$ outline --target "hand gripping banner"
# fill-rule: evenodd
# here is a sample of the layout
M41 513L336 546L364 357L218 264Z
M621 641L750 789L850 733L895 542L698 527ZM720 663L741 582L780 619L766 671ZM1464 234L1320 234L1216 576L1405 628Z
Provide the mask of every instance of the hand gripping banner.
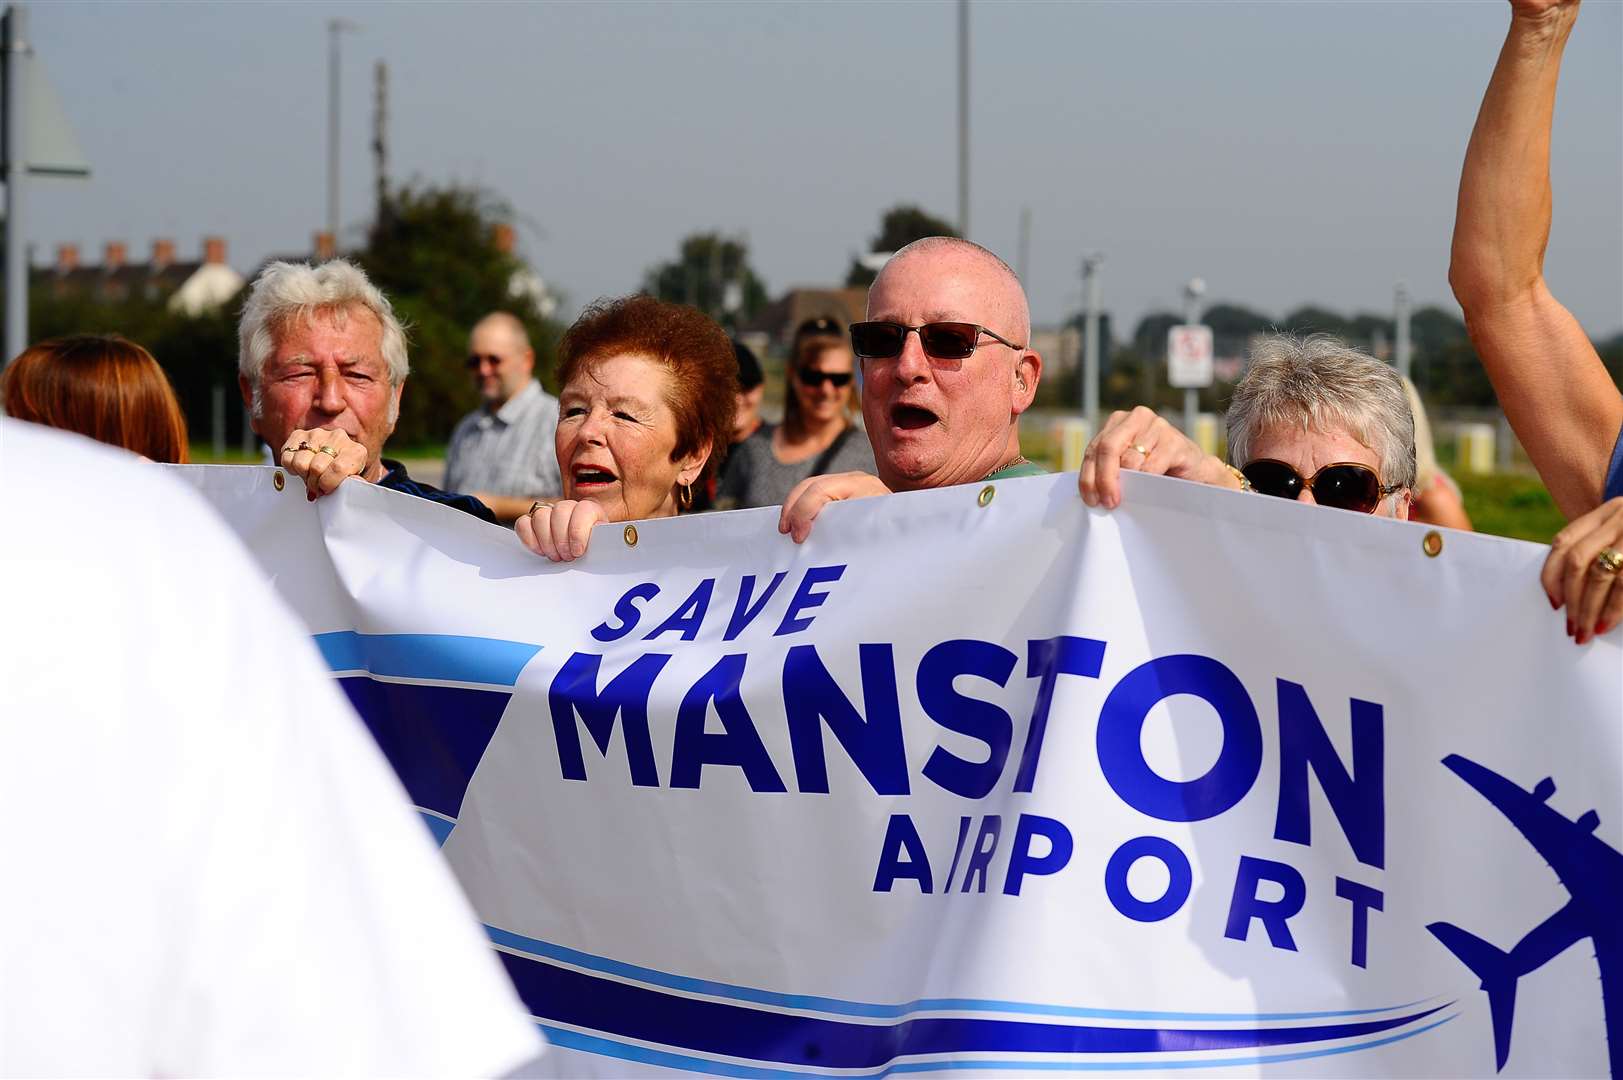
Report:
M313 505L269 468L183 468L235 526L298 613L442 844L518 989L554 1046L553 1068L566 1075L879 1076L895 1074L1210 1073L1294 1076L1618 1076L1623 1039L1623 658L1615 635L1576 649L1536 583L1545 548L1129 474L1120 510L1087 510L1067 475L829 505L804 546L777 534L775 509L598 527L583 561L557 567L529 554L510 533L422 500L352 482Z

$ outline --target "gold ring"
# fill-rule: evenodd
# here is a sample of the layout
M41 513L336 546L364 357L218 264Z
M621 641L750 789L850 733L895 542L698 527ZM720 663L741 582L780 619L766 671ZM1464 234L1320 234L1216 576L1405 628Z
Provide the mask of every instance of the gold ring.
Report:
M1599 552L1594 561L1594 567L1600 573L1606 575L1616 575L1623 570L1623 553L1607 546Z
M531 516L539 509L544 508L550 509L553 504L542 500L536 500L526 513L526 517Z
M1135 442L1129 449L1136 451L1143 457L1147 459L1150 453L1148 449L1141 444Z
M323 453L327 454L336 460L339 455L339 451L331 445L325 445L316 449L316 453Z
M303 451L312 450L311 446L307 441L303 441L294 451L295 453Z

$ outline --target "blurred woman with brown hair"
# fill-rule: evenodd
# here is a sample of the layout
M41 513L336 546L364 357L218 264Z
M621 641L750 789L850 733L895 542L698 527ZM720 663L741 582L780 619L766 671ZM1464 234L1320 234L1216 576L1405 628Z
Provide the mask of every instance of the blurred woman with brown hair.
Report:
M783 423L764 427L733 449L734 458L718 492L717 507L736 508L780 505L799 482L815 475L855 471L876 472L873 451L865 431L854 423L853 388L855 373L853 354L844 328L832 318L807 319L796 331L788 358Z
M24 350L0 376L0 396L7 414L13 418L75 432L104 443L122 447L156 462L185 463L189 460L186 423L170 383L155 359L146 349L117 335L75 335L47 340Z

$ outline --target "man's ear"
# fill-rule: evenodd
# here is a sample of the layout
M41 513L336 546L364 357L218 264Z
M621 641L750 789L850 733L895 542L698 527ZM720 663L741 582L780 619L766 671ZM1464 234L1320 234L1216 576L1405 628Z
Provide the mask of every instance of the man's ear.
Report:
M678 464L677 483L684 486L694 483L702 472L711 452L712 444L707 441L698 448L681 459Z
M1018 415L1030 408L1033 404L1043 365L1040 355L1032 350L1027 350L1020 355L1014 367L1012 378L1013 386L1012 409L1013 414Z
M388 421L389 430L387 434L392 434L399 415L400 403L404 385L404 379L393 387L389 410Z
M251 428L258 434L259 430L259 419L253 408L253 385L247 376L239 374L238 380L240 392L244 407L248 414Z

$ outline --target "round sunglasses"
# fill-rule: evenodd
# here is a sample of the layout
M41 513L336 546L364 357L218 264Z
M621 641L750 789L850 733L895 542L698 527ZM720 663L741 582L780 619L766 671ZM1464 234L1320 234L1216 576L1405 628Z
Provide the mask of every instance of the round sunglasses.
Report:
M1383 486L1374 470L1363 464L1348 462L1325 465L1306 479L1291 465L1275 459L1255 459L1240 470L1255 491L1267 495L1295 500L1304 488L1312 493L1315 502L1321 505L1368 514L1377 509L1383 497L1401 489L1401 485Z
M925 354L931 358L945 360L963 360L974 354L983 335L1013 349L1020 350L1025 348L981 325L963 322L935 322L914 326L886 321L852 323L849 329L854 354L864 359L889 359L900 356L908 333L918 333Z

